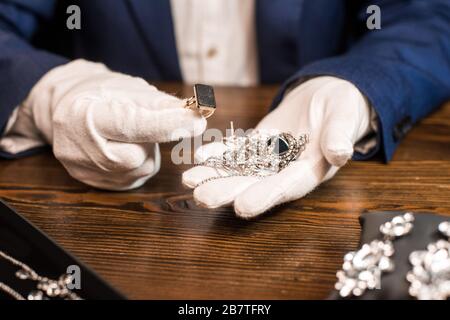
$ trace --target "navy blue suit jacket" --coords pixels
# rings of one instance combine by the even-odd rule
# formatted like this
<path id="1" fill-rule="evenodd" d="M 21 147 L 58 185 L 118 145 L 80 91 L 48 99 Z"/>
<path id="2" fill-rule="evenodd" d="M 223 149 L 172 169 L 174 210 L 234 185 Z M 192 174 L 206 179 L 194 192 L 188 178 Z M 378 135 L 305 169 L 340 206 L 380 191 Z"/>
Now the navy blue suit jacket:
<path id="1" fill-rule="evenodd" d="M 377 112 L 380 122 L 379 147 L 388 161 L 399 142 L 412 125 L 448 99 L 450 94 L 450 1 L 445 0 L 256 0 L 256 14 L 260 77 L 262 83 L 285 82 L 274 102 L 274 107 L 278 104 L 288 86 L 297 81 L 320 75 L 331 75 L 351 81 L 365 94 Z M 0 0 L 0 130 L 4 126 L 13 109 L 22 101 L 39 78 L 50 69 L 76 57 L 103 62 L 112 69 L 152 80 L 181 80 L 180 69 L 176 49 L 169 0 L 81 0 L 77 1 L 51 0 Z M 67 30 L 66 25 L 66 7 L 71 4 L 78 4 L 81 9 L 81 30 Z M 381 7 L 381 30 L 368 30 L 366 26 L 366 7 L 375 3 Z"/>

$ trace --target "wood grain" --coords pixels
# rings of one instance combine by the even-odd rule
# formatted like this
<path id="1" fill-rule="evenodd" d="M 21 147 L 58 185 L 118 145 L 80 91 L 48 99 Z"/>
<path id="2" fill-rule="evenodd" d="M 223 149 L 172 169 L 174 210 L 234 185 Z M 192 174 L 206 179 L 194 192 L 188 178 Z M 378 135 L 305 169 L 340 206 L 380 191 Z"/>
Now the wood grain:
<path id="1" fill-rule="evenodd" d="M 238 220 L 231 209 L 208 210 L 197 207 L 192 199 L 191 192 L 180 185 L 180 175 L 188 166 L 176 166 L 170 162 L 170 144 L 162 147 L 163 159 L 162 171 L 142 188 L 128 192 L 105 192 L 88 187 L 72 179 L 50 152 L 19 160 L 0 160 L 0 196 L 59 243 L 89 265 L 114 286 L 130 298 L 145 299 L 184 299 L 188 298 L 215 299 L 324 299 L 333 286 L 336 271 L 340 266 L 344 252 L 357 248 L 359 236 L 358 215 L 365 210 L 424 210 L 444 214 L 450 214 L 450 102 L 424 120 L 410 132 L 396 153 L 393 161 L 388 166 L 378 161 L 352 162 L 340 171 L 337 176 L 303 199 L 279 207 L 255 221 Z M 220 88 L 216 90 L 219 109 L 209 122 L 209 126 L 224 130 L 232 119 L 236 127 L 249 128 L 255 125 L 266 113 L 277 87 L 259 87 L 255 88 Z M 190 87 L 173 84 L 163 84 L 163 89 L 181 96 L 189 96 L 192 92 Z"/>

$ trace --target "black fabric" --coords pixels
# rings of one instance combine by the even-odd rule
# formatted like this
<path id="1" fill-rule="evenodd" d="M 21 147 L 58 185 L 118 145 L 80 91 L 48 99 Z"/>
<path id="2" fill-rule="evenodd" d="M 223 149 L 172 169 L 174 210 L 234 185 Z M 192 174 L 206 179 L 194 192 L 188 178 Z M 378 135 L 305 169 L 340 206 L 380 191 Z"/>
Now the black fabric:
<path id="1" fill-rule="evenodd" d="M 450 220 L 450 217 L 443 216 L 429 213 L 417 212 L 413 212 L 415 219 L 413 229 L 411 233 L 405 236 L 398 238 L 393 242 L 395 250 L 393 258 L 395 265 L 395 270 L 390 273 L 383 273 L 381 280 L 381 289 L 377 290 L 368 290 L 360 297 L 351 297 L 351 299 L 361 299 L 365 300 L 386 299 L 414 299 L 408 295 L 409 282 L 406 279 L 406 274 L 411 268 L 409 261 L 409 256 L 412 251 L 419 250 L 425 250 L 429 243 L 445 238 L 439 234 L 437 229 L 440 222 Z M 382 239 L 382 235 L 379 230 L 380 225 L 392 219 L 394 216 L 405 213 L 405 211 L 391 211 L 389 212 L 375 212 L 363 213 L 360 218 L 360 222 L 362 230 L 360 245 L 370 242 L 375 239 Z M 335 289 L 330 295 L 329 299 L 342 299 Z"/>
<path id="2" fill-rule="evenodd" d="M 73 265 L 79 266 L 81 273 L 81 290 L 73 290 L 84 299 L 123 299 L 124 297 L 96 275 L 96 274 L 83 264 L 50 239 L 25 219 L 0 200 L 0 250 L 20 261 L 28 265 L 40 275 L 55 279 L 66 272 L 68 266 Z M 36 283 L 28 280 L 19 280 L 14 273 L 19 269 L 0 257 L 0 281 L 6 284 L 25 297 L 27 296 L 29 292 L 36 288 Z M 11 299 L 11 297 L 3 292 L 0 292 L 0 300 L 7 299 Z"/>

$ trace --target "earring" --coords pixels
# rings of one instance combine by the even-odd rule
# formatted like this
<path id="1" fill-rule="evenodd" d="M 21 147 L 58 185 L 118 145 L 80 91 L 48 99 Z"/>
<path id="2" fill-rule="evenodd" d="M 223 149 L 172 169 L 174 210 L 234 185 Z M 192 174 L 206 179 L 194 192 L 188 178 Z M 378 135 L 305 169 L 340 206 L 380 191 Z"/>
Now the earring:
<path id="1" fill-rule="evenodd" d="M 413 251 L 409 256 L 409 260 L 412 266 L 412 270 L 408 272 L 406 279 L 410 283 L 409 294 L 419 300 L 444 300 L 450 297 L 450 221 L 446 221 L 439 224 L 438 231 L 448 240 L 439 240 L 428 245 L 426 250 Z"/>
<path id="2" fill-rule="evenodd" d="M 408 212 L 402 215 L 396 216 L 390 221 L 385 223 L 380 226 L 380 231 L 383 235 L 383 240 L 374 240 L 369 243 L 362 246 L 360 250 L 347 253 L 344 257 L 344 262 L 341 270 L 336 273 L 338 280 L 335 285 L 335 289 L 338 290 L 341 297 L 360 296 L 367 290 L 378 289 L 381 287 L 381 274 L 384 272 L 391 272 L 394 268 L 394 264 L 391 258 L 395 251 L 392 241 L 411 232 L 413 225 L 414 217 L 412 213 Z"/>

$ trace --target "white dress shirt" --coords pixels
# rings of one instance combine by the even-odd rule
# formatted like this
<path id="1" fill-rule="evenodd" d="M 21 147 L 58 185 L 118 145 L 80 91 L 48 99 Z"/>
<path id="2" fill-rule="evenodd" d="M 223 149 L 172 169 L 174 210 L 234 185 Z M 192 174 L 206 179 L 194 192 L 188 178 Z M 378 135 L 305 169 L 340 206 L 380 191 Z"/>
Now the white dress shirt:
<path id="1" fill-rule="evenodd" d="M 183 80 L 188 83 L 201 82 L 211 84 L 249 86 L 258 84 L 258 64 L 256 42 L 256 34 L 254 0 L 171 0 L 171 4 L 177 49 Z"/>

